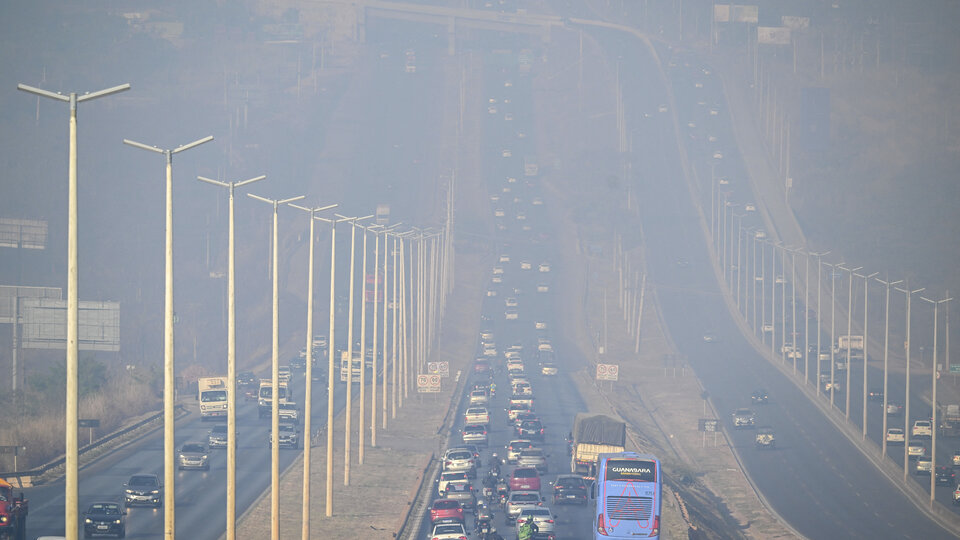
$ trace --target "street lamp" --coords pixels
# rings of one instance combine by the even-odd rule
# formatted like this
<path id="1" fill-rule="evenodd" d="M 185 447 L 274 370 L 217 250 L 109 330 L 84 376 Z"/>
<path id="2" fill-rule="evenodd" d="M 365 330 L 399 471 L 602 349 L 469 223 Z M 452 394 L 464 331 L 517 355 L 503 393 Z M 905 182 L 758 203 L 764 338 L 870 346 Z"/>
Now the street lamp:
<path id="1" fill-rule="evenodd" d="M 869 281 L 879 274 L 879 271 L 869 275 L 856 275 L 864 279 L 864 322 L 863 329 L 864 333 L 863 350 L 863 361 L 862 412 L 862 440 L 866 440 L 867 426 L 867 408 L 868 376 L 867 371 L 869 355 L 868 354 L 868 346 L 869 342 L 868 335 L 868 300 L 869 296 L 868 285 Z M 886 436 L 884 431 L 883 437 L 885 440 Z M 884 417 L 886 415 L 884 410 Z"/>
<path id="2" fill-rule="evenodd" d="M 213 136 L 208 136 L 170 150 L 148 145 L 127 139 L 123 139 L 123 143 L 128 145 L 164 155 L 166 167 L 165 197 L 165 287 L 164 310 L 164 482 L 166 488 L 164 492 L 164 522 L 165 536 L 172 538 L 175 534 L 175 452 L 174 424 L 175 418 L 174 410 L 175 402 L 174 338 L 173 273 L 173 194 L 172 169 L 173 155 L 213 140 Z"/>
<path id="3" fill-rule="evenodd" d="M 939 375 L 937 363 L 938 359 L 938 316 L 940 304 L 949 302 L 953 298 L 946 298 L 939 300 L 932 300 L 921 296 L 920 299 L 934 305 L 933 344 L 933 349 L 931 377 L 932 391 L 932 410 L 931 427 L 932 437 L 930 458 L 931 462 L 930 493 L 930 505 L 933 506 L 935 493 L 936 479 L 936 452 L 938 428 L 937 423 L 937 382 Z"/>
<path id="4" fill-rule="evenodd" d="M 227 383 L 228 408 L 227 423 L 227 485 L 226 540 L 234 540 L 236 533 L 236 346 L 235 303 L 235 271 L 234 196 L 235 188 L 249 184 L 266 178 L 266 174 L 238 182 L 224 182 L 199 176 L 197 180 L 228 188 L 229 197 L 228 242 L 228 321 L 227 362 L 228 366 Z"/>
<path id="5" fill-rule="evenodd" d="M 272 383 L 271 442 L 271 540 L 279 540 L 279 406 L 280 396 L 279 373 L 279 331 L 278 242 L 278 206 L 306 198 L 303 195 L 284 199 L 270 199 L 249 193 L 248 197 L 270 204 L 273 208 L 272 269 L 272 361 L 271 379 Z"/>
<path id="6" fill-rule="evenodd" d="M 348 313 L 348 343 L 347 347 L 348 359 L 346 398 L 344 457 L 344 486 L 348 486 L 350 478 L 351 452 L 351 438 L 352 403 L 353 365 L 354 361 L 353 352 L 353 332 L 355 324 L 354 317 L 355 275 L 355 234 L 358 222 L 374 217 L 370 215 L 359 217 L 348 217 L 336 214 L 337 219 L 351 222 L 351 240 Z M 365 369 L 365 360 L 361 353 L 360 364 L 361 378 Z"/>
<path id="7" fill-rule="evenodd" d="M 888 399 L 888 370 L 889 348 L 889 319 L 890 311 L 889 307 L 890 299 L 890 288 L 902 282 L 902 280 L 891 282 L 884 281 L 877 278 L 875 279 L 886 286 L 885 293 L 885 316 L 884 347 L 883 370 L 883 400 L 882 431 L 883 435 L 882 440 L 882 458 L 886 458 L 887 443 L 887 439 L 886 435 L 888 427 L 887 413 Z M 904 432 L 905 436 L 907 432 Z"/>
<path id="8" fill-rule="evenodd" d="M 831 406 L 835 406 L 835 365 L 836 367 L 835 356 L 836 351 L 835 320 L 836 308 L 835 295 L 836 269 L 846 263 L 838 263 L 834 264 L 826 263 L 831 269 L 831 316 L 830 349 L 831 353 L 830 394 L 830 400 Z"/>
<path id="9" fill-rule="evenodd" d="M 918 293 L 922 292 L 924 288 L 913 290 L 909 289 L 909 284 L 906 289 L 897 288 L 897 290 L 906 294 L 906 326 L 905 345 L 904 343 L 906 365 L 904 415 L 904 430 L 905 438 L 910 432 L 910 398 L 911 360 L 910 356 L 911 344 L 911 307 L 912 295 Z M 909 457 L 907 452 L 904 452 L 903 460 L 904 482 L 908 480 L 909 462 Z"/>
<path id="10" fill-rule="evenodd" d="M 308 442 L 304 443 L 303 468 L 301 535 L 302 540 L 309 540 L 310 530 L 309 514 L 311 493 L 310 486 L 311 453 L 312 449 L 312 431 L 313 337 L 314 246 L 316 213 L 333 208 L 338 204 L 309 208 L 290 203 L 286 203 L 292 207 L 310 213 L 308 273 L 307 309 L 305 395 L 304 412 L 304 434 Z M 328 342 L 328 348 L 332 345 Z"/>
<path id="11" fill-rule="evenodd" d="M 809 252 L 808 259 L 810 255 L 817 257 L 817 307 L 816 311 L 817 349 L 815 354 L 816 368 L 816 378 L 815 383 L 816 389 L 816 393 L 819 397 L 820 391 L 820 377 L 821 373 L 820 366 L 821 336 L 821 295 L 822 257 L 830 253 L 830 251 L 824 252 Z M 809 289 L 809 278 L 808 283 L 807 289 Z M 809 364 L 809 358 L 806 363 Z M 808 348 L 808 356 L 809 354 L 809 346 Z"/>
<path id="12" fill-rule="evenodd" d="M 849 275 L 847 320 L 848 318 L 847 333 L 846 364 L 845 387 L 845 419 L 849 422 L 850 416 L 850 397 L 851 367 L 852 361 L 851 357 L 852 333 L 852 292 L 853 278 L 855 273 L 863 268 L 864 267 L 849 268 L 841 267 L 842 270 L 846 270 Z"/>
<path id="13" fill-rule="evenodd" d="M 78 449 L 79 394 L 78 383 L 79 330 L 77 211 L 78 203 L 77 160 L 77 107 L 79 103 L 125 91 L 130 88 L 129 83 L 78 96 L 75 92 L 65 95 L 18 83 L 18 90 L 69 103 L 68 184 L 68 222 L 67 317 L 66 334 L 65 443 L 65 529 L 67 540 L 76 540 L 79 528 L 78 506 L 79 502 L 79 468 Z M 168 530 L 168 537 L 172 538 L 173 530 Z"/>

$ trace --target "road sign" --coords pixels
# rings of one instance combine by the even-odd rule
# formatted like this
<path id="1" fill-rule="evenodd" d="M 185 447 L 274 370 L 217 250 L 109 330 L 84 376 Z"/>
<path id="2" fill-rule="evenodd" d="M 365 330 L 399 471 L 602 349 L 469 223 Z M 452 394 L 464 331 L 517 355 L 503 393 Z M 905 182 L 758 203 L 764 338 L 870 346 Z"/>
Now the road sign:
<path id="1" fill-rule="evenodd" d="M 618 376 L 619 366 L 616 364 L 597 364 L 596 371 L 596 379 L 601 380 L 618 381 Z"/>
<path id="2" fill-rule="evenodd" d="M 0 446 L 0 454 L 8 454 L 19 455 L 20 452 L 26 448 L 22 446 Z"/>
<path id="3" fill-rule="evenodd" d="M 949 369 L 950 373 L 960 373 L 960 364 L 951 364 Z"/>
<path id="4" fill-rule="evenodd" d="M 417 376 L 417 389 L 418 393 L 436 393 L 440 392 L 440 376 L 436 374 L 422 374 Z"/>
<path id="5" fill-rule="evenodd" d="M 715 432 L 719 431 L 718 419 L 699 419 L 698 423 L 700 432 Z"/>
<path id="6" fill-rule="evenodd" d="M 434 374 L 439 373 L 440 368 L 438 362 L 428 362 L 427 367 L 427 372 L 431 374 Z"/>
<path id="7" fill-rule="evenodd" d="M 449 361 L 441 361 L 437 362 L 438 366 L 438 372 L 441 377 L 446 378 L 450 377 L 449 366 Z"/>
<path id="8" fill-rule="evenodd" d="M 100 419 L 78 419 L 78 427 L 83 428 L 100 428 Z"/>

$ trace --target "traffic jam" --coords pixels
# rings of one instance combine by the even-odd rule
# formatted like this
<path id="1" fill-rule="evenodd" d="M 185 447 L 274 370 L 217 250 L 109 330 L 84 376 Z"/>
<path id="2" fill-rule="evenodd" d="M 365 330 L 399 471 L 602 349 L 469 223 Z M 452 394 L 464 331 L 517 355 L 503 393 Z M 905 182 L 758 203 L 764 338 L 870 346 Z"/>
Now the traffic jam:
<path id="1" fill-rule="evenodd" d="M 485 172 L 491 179 L 488 183 L 496 252 L 487 283 L 475 356 L 469 368 L 457 419 L 441 458 L 441 468 L 423 528 L 430 540 L 481 538 L 549 539 L 583 537 L 589 528 L 588 489 L 590 480 L 570 473 L 567 435 L 572 417 L 557 390 L 564 376 L 551 337 L 553 305 L 553 268 L 549 260 L 549 232 L 533 143 L 528 134 L 532 127 L 530 78 L 525 75 L 524 64 L 504 68 L 504 58 L 494 58 L 489 64 L 485 91 L 486 140 Z M 566 511 L 561 521 L 558 508 L 569 503 L 584 508 L 575 515 Z M 521 50 L 519 57 L 532 55 Z"/>

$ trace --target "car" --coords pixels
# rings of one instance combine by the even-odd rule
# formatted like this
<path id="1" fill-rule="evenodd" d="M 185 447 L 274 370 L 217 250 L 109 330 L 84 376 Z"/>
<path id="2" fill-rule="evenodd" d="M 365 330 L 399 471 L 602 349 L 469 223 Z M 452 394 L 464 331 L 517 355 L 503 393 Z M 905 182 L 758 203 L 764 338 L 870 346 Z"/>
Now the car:
<path id="1" fill-rule="evenodd" d="M 465 443 L 473 443 L 484 446 L 488 444 L 488 437 L 486 425 L 482 424 L 469 424 L 464 426 L 463 430 L 461 432 L 461 440 Z"/>
<path id="2" fill-rule="evenodd" d="M 952 486 L 956 485 L 955 474 L 952 467 L 944 466 L 939 466 L 936 469 L 935 480 L 936 485 L 945 486 Z"/>
<path id="3" fill-rule="evenodd" d="M 227 436 L 227 424 L 219 424 L 213 426 L 208 433 L 208 441 L 207 443 L 210 448 L 226 448 L 228 443 Z"/>
<path id="4" fill-rule="evenodd" d="M 542 375 L 547 376 L 556 376 L 559 370 L 556 364 L 552 362 L 544 362 L 540 364 L 540 370 Z"/>
<path id="5" fill-rule="evenodd" d="M 744 209 L 748 212 L 754 212 L 756 211 L 756 207 L 754 203 L 746 203 Z"/>
<path id="6" fill-rule="evenodd" d="M 956 505 L 960 505 L 960 485 L 959 483 L 953 492 L 953 504 Z"/>
<path id="7" fill-rule="evenodd" d="M 192 469 L 198 469 L 209 470 L 210 467 L 209 462 L 208 448 L 202 443 L 196 442 L 187 442 L 182 445 L 178 454 L 178 466 L 180 470 L 191 468 Z"/>
<path id="8" fill-rule="evenodd" d="M 527 420 L 522 422 L 516 429 L 517 436 L 525 439 L 542 441 L 544 437 L 544 433 L 545 429 L 540 420 Z"/>
<path id="9" fill-rule="evenodd" d="M 540 492 L 541 483 L 539 471 L 534 467 L 522 467 L 518 466 L 511 473 L 508 480 L 510 490 L 515 491 L 521 491 L 523 490 Z"/>
<path id="10" fill-rule="evenodd" d="M 512 151 L 509 149 L 503 149 L 501 153 L 502 155 L 502 157 L 507 158 L 512 157 Z"/>
<path id="11" fill-rule="evenodd" d="M 505 506 L 505 512 L 507 516 L 508 522 L 513 522 L 523 509 L 539 507 L 543 505 L 543 499 L 538 491 L 512 491 L 507 499 Z"/>
<path id="12" fill-rule="evenodd" d="M 518 527 L 523 523 L 532 518 L 535 525 L 537 526 L 538 534 L 543 535 L 548 535 L 555 531 L 555 526 L 556 516 L 553 515 L 549 508 L 540 506 L 532 508 L 522 508 L 520 513 L 516 518 L 515 523 Z"/>
<path id="13" fill-rule="evenodd" d="M 925 442 L 919 440 L 911 439 L 907 444 L 907 454 L 910 459 L 915 459 L 926 455 L 927 451 L 927 447 Z"/>
<path id="14" fill-rule="evenodd" d="M 714 333 L 708 332 L 703 335 L 702 340 L 706 343 L 713 343 L 717 341 L 717 337 Z"/>
<path id="15" fill-rule="evenodd" d="M 531 384 L 527 380 L 520 378 L 513 380 L 512 385 L 512 391 L 514 396 L 533 396 L 533 390 Z"/>
<path id="16" fill-rule="evenodd" d="M 293 358 L 290 359 L 288 363 L 290 369 L 293 370 L 303 371 L 305 369 L 306 361 L 306 348 L 303 349 L 304 355 Z"/>
<path id="17" fill-rule="evenodd" d="M 471 453 L 476 461 L 477 464 L 480 464 L 480 451 L 479 447 L 475 444 L 462 444 L 451 448 L 447 451 L 455 450 L 460 451 L 465 450 Z"/>
<path id="18" fill-rule="evenodd" d="M 507 411 L 507 416 L 508 420 L 512 422 L 516 420 L 519 414 L 533 412 L 532 407 L 522 403 L 513 403 L 508 406 Z"/>
<path id="19" fill-rule="evenodd" d="M 735 428 L 747 428 L 755 426 L 755 416 L 752 410 L 745 408 L 740 408 L 735 410 L 732 414 L 733 423 Z"/>
<path id="20" fill-rule="evenodd" d="M 930 475 L 933 471 L 933 466 L 931 458 L 928 456 L 922 456 L 917 458 L 915 467 L 915 471 L 914 471 L 916 475 Z"/>
<path id="21" fill-rule="evenodd" d="M 295 425 L 288 423 L 280 423 L 278 427 L 278 446 L 283 447 L 292 448 L 296 449 L 300 447 L 300 434 L 298 429 Z M 273 441 L 272 436 L 272 432 L 268 438 L 271 445 Z"/>
<path id="22" fill-rule="evenodd" d="M 430 508 L 430 516 L 431 524 L 453 522 L 464 523 L 464 512 L 460 502 L 452 499 L 441 498 L 435 500 Z"/>
<path id="23" fill-rule="evenodd" d="M 282 402 L 278 404 L 278 414 L 281 422 L 300 423 L 302 419 L 298 405 L 292 402 Z"/>
<path id="24" fill-rule="evenodd" d="M 489 416 L 489 412 L 486 407 L 470 407 L 466 409 L 464 416 L 464 424 L 489 424 L 490 420 Z"/>
<path id="25" fill-rule="evenodd" d="M 516 307 L 518 306 L 518 302 L 517 298 L 513 297 L 507 297 L 504 302 L 505 303 L 505 307 Z"/>
<path id="26" fill-rule="evenodd" d="M 875 401 L 882 401 L 884 396 L 883 389 L 881 388 L 873 388 L 868 391 L 867 396 L 868 400 Z"/>
<path id="27" fill-rule="evenodd" d="M 932 425 L 931 421 L 927 420 L 916 420 L 913 425 L 911 435 L 914 437 L 932 437 Z"/>
<path id="28" fill-rule="evenodd" d="M 487 390 L 472 390 L 469 396 L 469 401 L 470 405 L 486 405 L 489 400 L 489 395 Z"/>
<path id="29" fill-rule="evenodd" d="M 520 269 L 523 270 L 531 270 L 532 268 L 532 263 L 529 261 L 523 260 L 525 261 L 521 261 L 520 265 Z"/>
<path id="30" fill-rule="evenodd" d="M 255 374 L 251 371 L 241 371 L 236 377 L 236 381 L 238 385 L 243 386 L 251 385 L 256 384 L 257 378 Z"/>
<path id="31" fill-rule="evenodd" d="M 952 457 L 952 465 L 955 467 L 960 467 L 960 450 L 956 450 L 958 451 L 955 451 Z"/>
<path id="32" fill-rule="evenodd" d="M 475 511 L 477 503 L 477 498 L 472 484 L 456 483 L 448 483 L 444 492 L 444 498 L 448 499 L 457 500 L 465 511 Z"/>
<path id="33" fill-rule="evenodd" d="M 515 464 L 522 450 L 523 450 L 535 447 L 533 441 L 526 439 L 516 439 L 510 441 L 506 448 L 506 459 L 508 463 Z"/>
<path id="34" fill-rule="evenodd" d="M 751 395 L 751 402 L 755 404 L 764 404 L 768 403 L 769 396 L 766 390 L 762 389 L 759 389 L 754 391 Z"/>
<path id="35" fill-rule="evenodd" d="M 138 505 L 144 505 L 153 506 L 158 508 L 162 506 L 163 498 L 163 486 L 156 474 L 135 474 L 123 485 L 124 489 L 124 501 L 127 507 Z"/>
<path id="36" fill-rule="evenodd" d="M 513 308 L 509 308 L 505 310 L 504 315 L 505 320 L 519 320 L 519 313 L 517 309 Z"/>
<path id="37" fill-rule="evenodd" d="M 491 342 L 484 342 L 482 345 L 482 353 L 483 357 L 496 357 L 497 353 L 496 345 Z"/>
<path id="38" fill-rule="evenodd" d="M 888 401 L 886 408 L 886 414 L 889 416 L 900 416 L 903 411 L 903 405 L 896 402 Z"/>
<path id="39" fill-rule="evenodd" d="M 464 471 L 447 471 L 442 473 L 437 481 L 438 483 L 438 496 L 442 497 L 445 492 L 448 485 L 454 483 L 470 484 L 470 480 L 467 473 Z"/>
<path id="40" fill-rule="evenodd" d="M 462 540 L 468 538 L 467 533 L 464 527 L 463 523 L 438 523 L 434 525 L 432 530 L 428 537 L 431 540 Z"/>
<path id="41" fill-rule="evenodd" d="M 503 267 L 499 265 L 495 265 L 493 268 L 493 274 L 496 275 L 503 275 L 504 271 Z"/>
<path id="42" fill-rule="evenodd" d="M 121 538 L 125 538 L 125 516 L 127 512 L 119 503 L 110 501 L 92 502 L 83 514 L 84 530 L 84 537 L 89 537 L 93 535 L 111 535 Z"/>
<path id="43" fill-rule="evenodd" d="M 542 273 L 547 273 L 551 271 L 551 267 L 549 263 L 547 262 L 541 262 L 538 267 L 538 271 Z"/>
<path id="44" fill-rule="evenodd" d="M 657 111 L 660 113 L 666 113 L 668 110 L 667 106 L 664 104 L 660 104 L 659 106 L 658 104 Z"/>
<path id="45" fill-rule="evenodd" d="M 896 444 L 903 445 L 905 442 L 905 436 L 903 428 L 888 428 L 886 434 L 886 442 L 889 444 Z"/>
<path id="46" fill-rule="evenodd" d="M 544 474 L 548 472 L 547 455 L 541 448 L 530 448 L 521 451 L 518 457 L 517 462 L 518 467 L 535 467 L 539 472 Z"/>
<path id="47" fill-rule="evenodd" d="M 466 472 L 470 476 L 474 476 L 477 463 L 476 459 L 470 451 L 462 450 L 451 451 L 445 454 L 443 461 L 443 471 L 461 471 Z"/>
<path id="48" fill-rule="evenodd" d="M 581 476 L 575 475 L 561 475 L 552 483 L 553 487 L 553 502 L 555 505 L 560 504 L 574 503 L 586 506 L 588 499 L 587 495 L 588 489 L 585 481 Z"/>
<path id="49" fill-rule="evenodd" d="M 278 378 L 281 383 L 285 382 L 289 382 L 292 376 L 291 369 L 289 366 L 278 366 Z"/>
<path id="50" fill-rule="evenodd" d="M 539 293 L 545 293 L 549 292 L 549 285 L 546 283 L 541 282 L 536 285 L 536 291 Z"/>

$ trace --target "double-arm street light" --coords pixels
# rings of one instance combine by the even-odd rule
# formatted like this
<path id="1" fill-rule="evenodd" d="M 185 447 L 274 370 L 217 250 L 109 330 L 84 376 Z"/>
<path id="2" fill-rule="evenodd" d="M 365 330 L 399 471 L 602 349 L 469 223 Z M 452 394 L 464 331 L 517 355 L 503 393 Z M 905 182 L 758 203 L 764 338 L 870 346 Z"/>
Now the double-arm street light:
<path id="1" fill-rule="evenodd" d="M 822 264 L 822 257 L 830 253 L 829 250 L 824 252 L 811 252 L 808 254 L 817 257 L 817 297 L 816 322 L 817 338 L 816 353 L 814 356 L 816 363 L 816 375 L 815 379 L 816 393 L 819 397 L 821 387 L 820 382 L 821 371 L 820 364 L 820 353 L 822 349 L 821 334 L 821 302 Z M 809 365 L 809 358 L 807 362 Z"/>
<path id="2" fill-rule="evenodd" d="M 862 440 L 865 441 L 867 432 L 867 405 L 868 383 L 868 361 L 869 357 L 868 352 L 869 337 L 868 330 L 868 315 L 869 281 L 877 276 L 880 272 L 874 272 L 873 274 L 867 275 L 855 274 L 864 279 L 864 296 L 863 353 L 862 410 Z M 882 438 L 886 438 L 885 431 Z M 885 410 L 882 416 L 886 416 Z"/>
<path id="3" fill-rule="evenodd" d="M 310 521 L 309 517 L 310 501 L 310 480 L 312 437 L 312 397 L 313 375 L 313 313 L 315 221 L 316 214 L 322 211 L 334 208 L 337 204 L 320 207 L 309 208 L 294 204 L 290 201 L 289 206 L 310 213 L 309 241 L 307 306 L 305 395 L 304 412 L 304 435 L 306 439 L 303 456 L 303 469 L 301 533 L 302 540 L 309 540 L 310 534 Z"/>
<path id="4" fill-rule="evenodd" d="M 348 298 L 348 322 L 347 331 L 348 341 L 347 350 L 348 366 L 346 380 L 346 403 L 344 449 L 344 486 L 349 486 L 350 482 L 351 450 L 352 431 L 351 433 L 353 369 L 354 362 L 353 349 L 353 333 L 355 324 L 354 316 L 355 280 L 355 234 L 358 221 L 370 219 L 374 215 L 369 215 L 361 217 L 348 217 L 336 214 L 337 219 L 344 221 L 349 221 L 351 225 L 349 293 Z M 365 359 L 361 350 L 360 366 L 361 378 L 365 369 Z"/>
<path id="5" fill-rule="evenodd" d="M 237 182 L 224 182 L 199 176 L 197 180 L 228 188 L 229 211 L 228 226 L 228 325 L 227 348 L 227 389 L 228 403 L 227 426 L 227 479 L 226 540 L 234 540 L 236 536 L 236 334 L 235 311 L 235 232 L 234 194 L 236 188 L 264 179 L 267 175 L 263 175 Z"/>
<path id="6" fill-rule="evenodd" d="M 850 415 L 850 395 L 851 373 L 852 323 L 852 296 L 853 278 L 856 272 L 862 269 L 862 266 L 854 268 L 848 268 L 840 266 L 841 270 L 847 271 L 849 275 L 847 320 L 848 319 L 846 340 L 847 346 L 845 363 L 846 367 L 845 374 L 845 418 L 849 423 Z"/>
<path id="7" fill-rule="evenodd" d="M 68 235 L 66 351 L 65 426 L 65 512 L 64 516 L 66 539 L 77 540 L 79 528 L 78 506 L 79 502 L 78 418 L 79 402 L 78 375 L 79 335 L 77 209 L 78 205 L 77 166 L 77 107 L 79 103 L 129 90 L 130 84 L 125 84 L 78 96 L 75 92 L 65 95 L 18 83 L 17 89 L 39 96 L 69 103 L 68 184 Z"/>
<path id="8" fill-rule="evenodd" d="M 931 373 L 932 394 L 931 398 L 932 404 L 931 430 L 932 434 L 930 460 L 931 458 L 930 492 L 929 499 L 931 507 L 933 506 L 935 497 L 936 477 L 936 453 L 938 429 L 937 420 L 937 382 L 939 375 L 937 361 L 938 363 L 938 317 L 940 304 L 948 303 L 953 298 L 946 298 L 939 300 L 933 300 L 921 296 L 920 298 L 934 306 L 933 336 L 933 354 L 931 364 L 932 368 Z"/>
<path id="9" fill-rule="evenodd" d="M 887 439 L 886 435 L 888 427 L 888 416 L 887 411 L 889 390 L 888 385 L 889 335 L 890 303 L 890 288 L 902 282 L 902 280 L 891 282 L 874 278 L 879 282 L 885 285 L 885 297 L 884 310 L 885 308 L 884 323 L 885 328 L 884 335 L 883 358 L 883 398 L 882 431 L 883 435 L 882 440 L 882 457 L 885 458 L 887 449 Z"/>
<path id="10" fill-rule="evenodd" d="M 174 408 L 175 402 L 174 353 L 173 260 L 173 194 L 172 169 L 173 155 L 213 140 L 213 136 L 208 136 L 170 150 L 148 145 L 127 139 L 122 140 L 124 144 L 164 155 L 166 176 L 165 187 L 165 284 L 164 311 L 164 487 L 164 534 L 166 538 L 175 538 L 175 506 L 174 502 L 176 469 L 175 465 Z"/>
<path id="11" fill-rule="evenodd" d="M 278 206 L 306 198 L 303 195 L 284 199 L 271 199 L 248 193 L 249 197 L 272 205 L 273 211 L 272 268 L 272 362 L 271 379 L 272 383 L 271 440 L 271 540 L 279 540 L 279 406 L 280 396 L 279 373 L 279 305 L 278 277 L 279 273 L 278 264 Z"/>
<path id="12" fill-rule="evenodd" d="M 905 389 L 904 412 L 904 430 L 905 438 L 910 432 L 910 411 L 911 377 L 911 330 L 912 326 L 911 321 L 911 313 L 912 295 L 926 290 L 923 288 L 911 290 L 908 285 L 906 289 L 897 288 L 897 290 L 906 294 L 906 317 L 905 344 L 904 342 L 906 364 L 905 369 Z M 907 482 L 909 469 L 909 456 L 907 452 L 904 452 L 903 459 L 903 464 L 904 482 Z"/>

